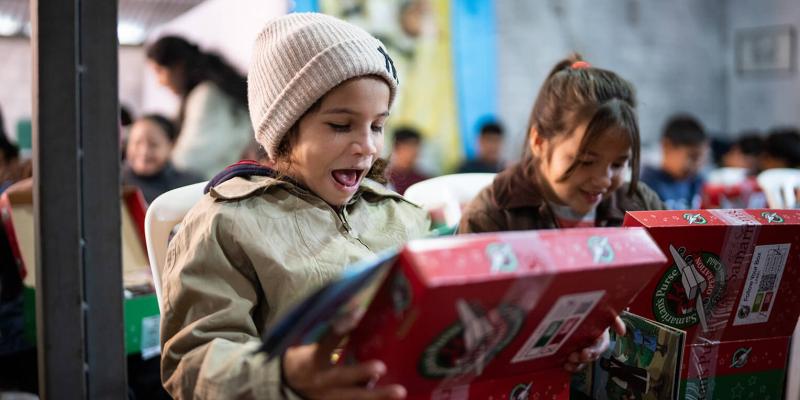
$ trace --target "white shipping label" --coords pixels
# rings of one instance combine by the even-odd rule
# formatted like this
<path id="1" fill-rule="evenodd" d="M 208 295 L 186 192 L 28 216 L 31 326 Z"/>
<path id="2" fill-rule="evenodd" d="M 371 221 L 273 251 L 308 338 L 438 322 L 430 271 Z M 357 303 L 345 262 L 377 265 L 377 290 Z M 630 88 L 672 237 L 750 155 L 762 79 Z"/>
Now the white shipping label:
<path id="1" fill-rule="evenodd" d="M 153 316 L 143 318 L 141 322 L 141 355 L 144 360 L 151 358 L 160 354 L 160 315 L 155 315 Z"/>
<path id="2" fill-rule="evenodd" d="M 790 243 L 756 246 L 754 250 L 748 274 L 738 306 L 733 326 L 763 323 L 768 321 L 777 293 L 790 249 Z"/>
<path id="3" fill-rule="evenodd" d="M 558 351 L 563 343 L 569 339 L 575 330 L 591 312 L 599 301 L 605 294 L 604 290 L 590 292 L 565 295 L 559 298 L 525 343 L 515 355 L 511 362 L 521 362 L 552 355 Z"/>

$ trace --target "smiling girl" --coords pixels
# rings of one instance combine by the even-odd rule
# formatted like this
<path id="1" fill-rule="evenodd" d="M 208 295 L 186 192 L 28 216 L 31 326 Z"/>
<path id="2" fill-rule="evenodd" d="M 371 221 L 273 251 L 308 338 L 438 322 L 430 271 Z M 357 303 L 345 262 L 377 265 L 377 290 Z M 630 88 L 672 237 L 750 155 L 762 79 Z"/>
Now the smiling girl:
<path id="1" fill-rule="evenodd" d="M 521 161 L 498 175 L 492 184 L 481 192 L 465 209 L 459 228 L 460 233 L 562 228 L 581 226 L 621 226 L 625 211 L 663 209 L 663 204 L 655 193 L 639 180 L 640 135 L 635 109 L 636 102 L 633 86 L 613 72 L 593 67 L 576 55 L 555 65 L 542 87 L 531 112 L 526 147 Z M 624 182 L 628 165 L 633 172 L 630 182 Z"/>
<path id="2" fill-rule="evenodd" d="M 468 233 L 559 228 L 621 226 L 626 211 L 663 209 L 664 205 L 655 193 L 638 179 L 640 138 L 635 108 L 636 103 L 633 86 L 613 72 L 593 67 L 576 55 L 555 65 L 540 91 L 531 113 L 525 152 L 520 162 L 497 175 L 492 184 L 481 192 L 465 209 L 458 228 L 459 233 Z M 604 333 L 595 345 L 570 355 L 564 368 L 575 371 L 584 363 L 594 360 L 608 345 L 608 333 Z M 614 328 L 620 334 L 625 333 L 622 321 L 617 317 Z M 631 182 L 625 182 L 625 172 L 629 165 L 633 172 Z"/>

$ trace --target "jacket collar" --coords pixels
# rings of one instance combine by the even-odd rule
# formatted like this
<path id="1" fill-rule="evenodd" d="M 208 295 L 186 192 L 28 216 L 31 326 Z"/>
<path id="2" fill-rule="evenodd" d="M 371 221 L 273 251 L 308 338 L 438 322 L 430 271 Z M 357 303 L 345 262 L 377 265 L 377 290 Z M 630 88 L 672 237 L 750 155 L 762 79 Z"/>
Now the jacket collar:
<path id="1" fill-rule="evenodd" d="M 314 193 L 298 183 L 290 179 L 281 179 L 271 176 L 236 176 L 209 188 L 209 193 L 212 198 L 222 200 L 237 200 L 267 192 L 276 188 L 281 187 L 301 197 L 311 196 L 318 197 Z M 393 198 L 404 199 L 400 195 L 386 188 L 382 185 L 370 179 L 364 178 L 361 183 L 358 190 L 351 200 L 349 204 L 354 202 L 363 196 L 369 200 L 376 198 Z"/>

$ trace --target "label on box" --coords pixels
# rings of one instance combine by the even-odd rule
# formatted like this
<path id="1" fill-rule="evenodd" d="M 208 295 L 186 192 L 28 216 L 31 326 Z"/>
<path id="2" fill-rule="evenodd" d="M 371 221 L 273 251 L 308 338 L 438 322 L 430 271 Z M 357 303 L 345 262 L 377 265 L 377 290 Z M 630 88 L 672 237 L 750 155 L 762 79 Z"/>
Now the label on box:
<path id="1" fill-rule="evenodd" d="M 762 245 L 755 247 L 747 278 L 737 310 L 733 326 L 763 323 L 768 321 L 781 279 L 789 253 L 790 243 L 783 244 Z"/>
<path id="2" fill-rule="evenodd" d="M 159 315 L 152 316 L 143 318 L 141 322 L 141 357 L 146 360 L 153 357 L 159 355 L 161 350 L 160 345 L 160 335 L 159 331 L 160 317 Z"/>
<path id="3" fill-rule="evenodd" d="M 515 363 L 548 356 L 556 353 L 564 342 L 566 342 L 575 330 L 593 309 L 597 303 L 605 294 L 604 290 L 573 294 L 561 296 L 511 361 Z"/>

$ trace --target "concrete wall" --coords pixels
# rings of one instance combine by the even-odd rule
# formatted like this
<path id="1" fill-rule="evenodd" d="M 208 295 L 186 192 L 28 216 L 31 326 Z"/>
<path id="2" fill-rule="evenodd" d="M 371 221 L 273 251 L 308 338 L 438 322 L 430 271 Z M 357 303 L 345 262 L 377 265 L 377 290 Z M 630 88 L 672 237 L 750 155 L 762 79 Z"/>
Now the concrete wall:
<path id="1" fill-rule="evenodd" d="M 724 19 L 725 0 L 706 1 L 680 0 L 661 2 L 638 0 L 611 0 L 600 2 L 588 0 L 551 0 L 546 1 L 497 2 L 499 70 L 499 113 L 513 136 L 508 144 L 509 156 L 516 156 L 524 137 L 530 110 L 540 86 L 552 66 L 572 51 L 579 51 L 591 64 L 614 71 L 634 84 L 638 92 L 640 125 L 645 145 L 654 145 L 664 122 L 674 112 L 691 111 L 712 131 L 724 131 L 726 126 L 726 63 Z"/>
<path id="2" fill-rule="evenodd" d="M 730 45 L 727 50 L 728 69 L 730 77 L 727 104 L 729 111 L 729 129 L 734 135 L 746 129 L 766 130 L 777 125 L 789 125 L 800 126 L 800 73 L 798 69 L 800 65 L 800 56 L 796 38 L 794 57 L 795 71 L 788 73 L 741 74 L 736 71 L 736 46 L 735 35 L 743 29 L 785 25 L 793 26 L 796 34 L 800 33 L 800 4 L 795 0 L 764 0 L 755 2 L 746 0 L 729 0 L 729 17 L 726 32 Z"/>
<path id="3" fill-rule="evenodd" d="M 16 140 L 16 123 L 21 119 L 30 119 L 32 112 L 32 49 L 28 39 L 16 38 L 5 38 L 0 40 L 0 53 L 3 57 L 3 63 L 0 69 L 0 98 L 0 107 L 3 113 L 6 131 L 12 139 Z M 131 109 L 135 116 L 141 110 L 142 96 L 141 76 L 145 65 L 144 50 L 140 47 L 126 47 L 119 48 L 119 81 L 120 101 Z"/>

